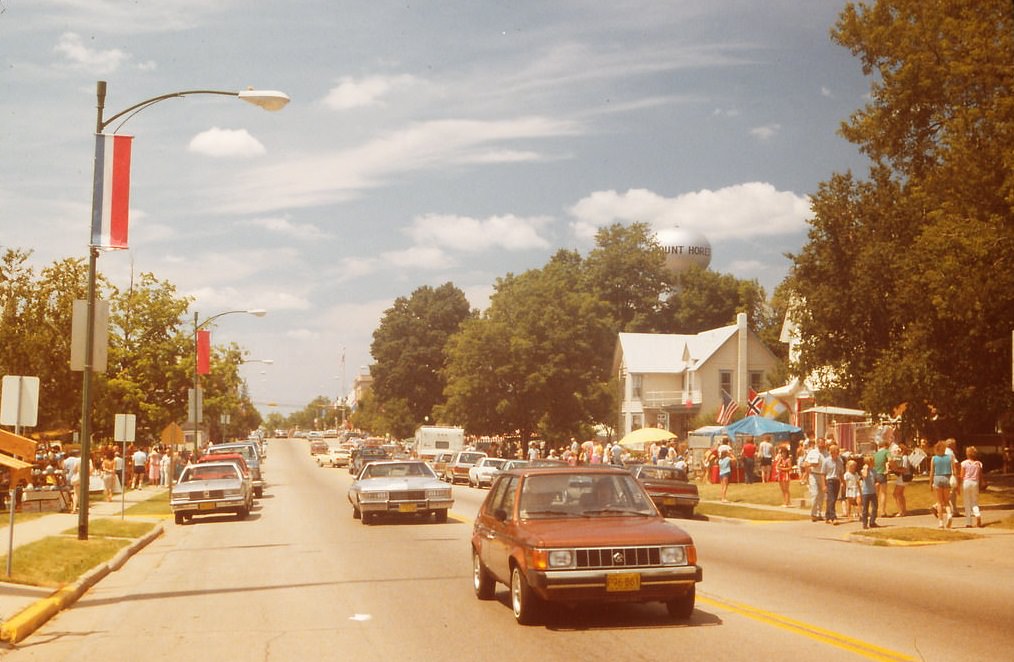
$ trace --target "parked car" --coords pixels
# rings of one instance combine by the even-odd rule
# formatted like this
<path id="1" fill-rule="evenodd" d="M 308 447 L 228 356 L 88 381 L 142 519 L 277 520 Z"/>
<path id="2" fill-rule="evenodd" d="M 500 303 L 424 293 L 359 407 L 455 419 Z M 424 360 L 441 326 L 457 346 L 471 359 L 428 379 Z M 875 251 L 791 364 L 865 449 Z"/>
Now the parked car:
<path id="1" fill-rule="evenodd" d="M 353 448 L 349 444 L 342 442 L 333 442 L 328 442 L 327 464 L 332 467 L 344 467 L 348 466 Z"/>
<path id="2" fill-rule="evenodd" d="M 234 462 L 238 466 L 245 477 L 252 482 L 252 473 L 242 454 L 238 453 L 215 453 L 202 455 L 199 459 L 197 463 L 203 463 L 229 461 Z"/>
<path id="3" fill-rule="evenodd" d="M 196 515 L 217 514 L 224 512 L 234 512 L 241 521 L 247 517 L 252 508 L 253 494 L 250 480 L 244 477 L 238 465 L 232 461 L 191 464 L 185 467 L 180 478 L 171 490 L 170 505 L 176 524 L 182 524 Z"/>
<path id="4" fill-rule="evenodd" d="M 659 511 L 668 516 L 678 514 L 689 518 L 693 516 L 694 511 L 700 499 L 697 485 L 686 480 L 685 474 L 674 467 L 662 465 L 630 465 L 628 469 L 649 494 Z"/>
<path id="5" fill-rule="evenodd" d="M 353 475 L 358 475 L 362 470 L 364 466 L 370 462 L 390 459 L 383 447 L 379 446 L 362 446 L 352 452 L 349 464 L 349 473 Z"/>
<path id="6" fill-rule="evenodd" d="M 447 464 L 454 456 L 455 451 L 438 451 L 429 462 L 431 467 L 438 476 L 442 478 L 446 469 Z"/>
<path id="7" fill-rule="evenodd" d="M 507 459 L 497 458 L 483 457 L 474 465 L 468 469 L 468 482 L 471 487 L 480 487 L 491 485 L 494 475 L 507 463 Z"/>
<path id="8" fill-rule="evenodd" d="M 237 452 L 243 455 L 250 469 L 252 477 L 253 492 L 257 498 L 261 498 L 263 494 L 264 481 L 262 475 L 261 459 L 256 445 L 245 442 L 235 442 L 237 443 L 221 444 L 209 446 L 206 450 L 206 454 L 219 453 L 230 453 Z"/>
<path id="9" fill-rule="evenodd" d="M 348 491 L 348 498 L 353 508 L 353 517 L 362 519 L 363 524 L 370 524 L 375 517 L 383 513 L 398 514 L 408 514 L 427 517 L 432 513 L 438 522 L 446 522 L 448 510 L 453 506 L 452 489 L 442 483 L 426 462 L 417 460 L 375 461 L 366 464 Z"/>
<path id="10" fill-rule="evenodd" d="M 310 442 L 309 447 L 309 451 L 312 458 L 314 459 L 318 466 L 323 466 L 322 458 L 325 458 L 328 454 L 328 444 L 322 440 L 315 440 Z"/>
<path id="11" fill-rule="evenodd" d="M 481 600 L 493 599 L 497 582 L 508 586 L 514 618 L 522 625 L 538 622 L 547 603 L 664 602 L 671 616 L 687 620 L 694 610 L 696 583 L 702 581 L 702 569 L 697 563 L 697 552 L 690 535 L 661 516 L 641 484 L 624 468 L 601 465 L 578 467 L 528 467 L 499 474 L 476 517 L 471 542 L 474 593 Z"/>
<path id="12" fill-rule="evenodd" d="M 456 451 L 444 468 L 443 479 L 453 484 L 460 480 L 467 481 L 469 469 L 486 456 L 486 453 L 478 451 Z"/>

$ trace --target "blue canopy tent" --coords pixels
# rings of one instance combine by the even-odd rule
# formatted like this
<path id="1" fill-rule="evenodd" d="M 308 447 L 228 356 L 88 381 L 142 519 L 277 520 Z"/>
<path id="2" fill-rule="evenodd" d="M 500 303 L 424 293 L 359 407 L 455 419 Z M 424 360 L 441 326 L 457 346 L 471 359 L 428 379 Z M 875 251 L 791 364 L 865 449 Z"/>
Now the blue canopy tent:
<path id="1" fill-rule="evenodd" d="M 748 416 L 722 428 L 724 433 L 730 437 L 743 436 L 755 436 L 769 435 L 778 440 L 787 440 L 793 435 L 802 434 L 802 428 L 759 416 Z"/>

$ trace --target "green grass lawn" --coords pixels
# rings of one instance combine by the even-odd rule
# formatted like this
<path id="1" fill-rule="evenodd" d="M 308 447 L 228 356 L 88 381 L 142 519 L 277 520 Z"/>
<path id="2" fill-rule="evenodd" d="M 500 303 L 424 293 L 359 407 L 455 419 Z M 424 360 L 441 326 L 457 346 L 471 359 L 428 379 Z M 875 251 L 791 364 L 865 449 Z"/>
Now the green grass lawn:
<path id="1" fill-rule="evenodd" d="M 156 516 L 167 517 L 170 515 L 169 500 L 169 490 L 163 490 L 144 501 L 132 505 L 125 510 L 125 515 L 134 516 Z"/>
<path id="2" fill-rule="evenodd" d="M 82 574 L 99 564 L 111 559 L 134 539 L 142 537 L 157 525 L 151 522 L 131 521 L 109 518 L 100 518 L 89 521 L 89 540 L 77 540 L 77 527 L 68 529 L 60 536 L 52 536 L 14 548 L 11 582 L 50 587 L 59 587 L 75 580 Z M 6 567 L 6 555 L 0 558 L 0 567 Z"/>

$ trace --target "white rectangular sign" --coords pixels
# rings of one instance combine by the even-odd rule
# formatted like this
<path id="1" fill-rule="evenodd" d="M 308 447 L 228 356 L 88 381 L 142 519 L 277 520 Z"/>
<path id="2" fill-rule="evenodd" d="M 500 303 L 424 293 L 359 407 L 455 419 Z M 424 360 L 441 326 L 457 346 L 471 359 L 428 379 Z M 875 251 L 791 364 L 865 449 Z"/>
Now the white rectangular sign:
<path id="1" fill-rule="evenodd" d="M 114 441 L 121 442 L 135 442 L 136 415 L 131 414 L 116 414 L 114 422 Z"/>
<path id="2" fill-rule="evenodd" d="M 2 393 L 0 393 L 0 424 L 18 426 L 33 427 L 37 426 L 40 383 L 39 377 L 31 376 L 13 376 L 9 375 L 2 378 Z"/>

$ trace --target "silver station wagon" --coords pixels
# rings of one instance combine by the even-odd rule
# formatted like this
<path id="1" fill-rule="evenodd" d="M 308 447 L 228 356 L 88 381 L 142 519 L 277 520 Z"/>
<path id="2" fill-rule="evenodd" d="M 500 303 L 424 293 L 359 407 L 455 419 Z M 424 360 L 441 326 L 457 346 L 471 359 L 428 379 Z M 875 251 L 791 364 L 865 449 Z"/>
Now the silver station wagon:
<path id="1" fill-rule="evenodd" d="M 418 516 L 428 517 L 433 514 L 437 522 L 446 522 L 449 509 L 453 506 L 452 490 L 439 479 L 426 462 L 407 460 L 403 461 L 374 461 L 365 465 L 348 491 L 348 498 L 353 508 L 353 518 L 361 518 L 363 524 L 369 524 L 377 517 L 383 514 Z"/>

